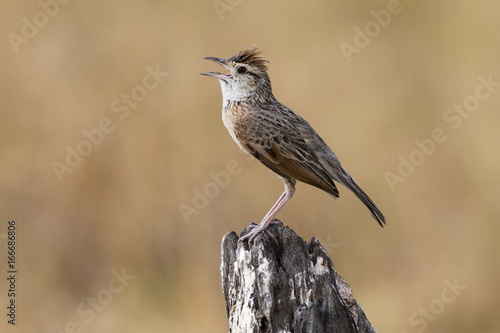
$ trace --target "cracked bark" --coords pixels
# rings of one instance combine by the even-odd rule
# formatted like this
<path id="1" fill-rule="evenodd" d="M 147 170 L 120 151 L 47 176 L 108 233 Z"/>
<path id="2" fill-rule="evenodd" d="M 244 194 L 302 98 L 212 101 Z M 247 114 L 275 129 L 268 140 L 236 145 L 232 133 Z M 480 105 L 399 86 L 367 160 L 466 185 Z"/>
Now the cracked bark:
<path id="1" fill-rule="evenodd" d="M 300 333 L 313 332 L 372 333 L 376 332 L 367 319 L 361 307 L 355 299 L 349 286 L 336 271 L 331 260 L 322 246 L 315 237 L 308 244 L 287 226 L 272 225 L 269 230 L 275 235 L 278 244 L 265 233 L 259 235 L 250 247 L 247 242 L 238 243 L 239 236 L 234 232 L 227 233 L 223 238 L 221 248 L 221 269 L 222 287 L 226 303 L 226 311 L 230 333 L 249 332 L 291 332 Z M 241 234 L 246 234 L 246 228 Z"/>

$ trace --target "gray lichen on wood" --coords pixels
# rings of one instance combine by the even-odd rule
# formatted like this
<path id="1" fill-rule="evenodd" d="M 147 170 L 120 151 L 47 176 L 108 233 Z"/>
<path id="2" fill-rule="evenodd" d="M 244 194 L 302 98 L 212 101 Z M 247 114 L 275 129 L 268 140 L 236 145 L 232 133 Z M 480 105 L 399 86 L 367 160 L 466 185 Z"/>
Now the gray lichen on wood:
<path id="1" fill-rule="evenodd" d="M 288 227 L 273 225 L 269 229 L 276 237 L 277 242 L 265 233 L 257 237 L 250 247 L 247 242 L 238 243 L 239 236 L 234 232 L 227 233 L 222 240 L 221 267 L 222 287 L 226 302 L 226 309 L 229 327 L 229 332 L 302 332 L 339 332 L 346 333 L 351 332 L 370 333 L 375 332 L 358 303 L 354 298 L 351 289 L 336 271 L 331 260 L 318 240 L 314 238 L 308 244 Z"/>

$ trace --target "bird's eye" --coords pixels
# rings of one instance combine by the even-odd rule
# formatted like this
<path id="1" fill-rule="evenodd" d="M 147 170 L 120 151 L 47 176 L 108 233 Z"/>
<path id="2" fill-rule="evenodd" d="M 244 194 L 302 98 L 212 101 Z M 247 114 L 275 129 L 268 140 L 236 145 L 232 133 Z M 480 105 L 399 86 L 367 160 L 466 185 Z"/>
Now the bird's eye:
<path id="1" fill-rule="evenodd" d="M 245 74 L 247 71 L 248 70 L 244 67 L 239 67 L 237 70 L 238 73 L 241 74 Z"/>

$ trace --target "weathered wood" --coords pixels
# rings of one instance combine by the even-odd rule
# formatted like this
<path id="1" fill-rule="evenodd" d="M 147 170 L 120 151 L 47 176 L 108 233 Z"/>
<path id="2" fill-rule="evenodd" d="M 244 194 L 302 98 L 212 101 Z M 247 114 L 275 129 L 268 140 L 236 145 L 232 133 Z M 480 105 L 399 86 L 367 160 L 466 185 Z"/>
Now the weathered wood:
<path id="1" fill-rule="evenodd" d="M 371 333 L 375 332 L 358 303 L 354 298 L 351 289 L 336 271 L 331 260 L 317 239 L 313 237 L 309 245 L 290 228 L 278 225 L 271 225 L 270 230 L 276 237 L 277 243 L 267 234 L 258 235 L 251 247 L 247 242 L 238 243 L 239 236 L 234 232 L 227 233 L 222 240 L 221 250 L 221 267 L 222 287 L 226 302 L 226 309 L 230 333 L 249 332 L 279 332 L 312 333 L 333 332 L 350 333 L 348 332 Z M 241 234 L 246 234 L 246 228 Z"/>

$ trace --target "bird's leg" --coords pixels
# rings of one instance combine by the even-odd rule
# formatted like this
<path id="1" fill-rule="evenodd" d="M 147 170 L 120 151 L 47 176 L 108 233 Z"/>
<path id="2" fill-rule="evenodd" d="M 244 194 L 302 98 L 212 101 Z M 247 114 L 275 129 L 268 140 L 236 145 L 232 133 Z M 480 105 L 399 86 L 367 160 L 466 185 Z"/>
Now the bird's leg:
<path id="1" fill-rule="evenodd" d="M 287 201 L 291 199 L 295 191 L 295 185 L 296 181 L 293 179 L 288 179 L 280 177 L 283 181 L 285 186 L 285 190 L 263 219 L 260 224 L 251 229 L 248 233 L 240 238 L 239 243 L 247 239 L 251 244 L 255 238 L 260 232 L 267 231 L 267 227 L 271 224 L 277 222 L 273 222 L 274 218 L 279 211 L 284 205 Z M 270 235 L 274 238 L 272 234 Z"/>

